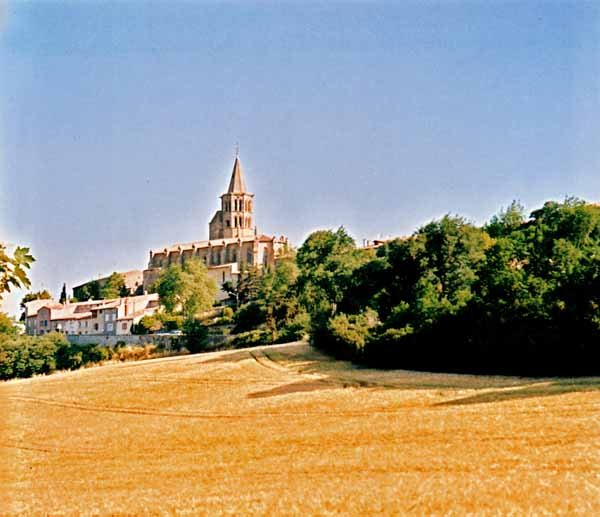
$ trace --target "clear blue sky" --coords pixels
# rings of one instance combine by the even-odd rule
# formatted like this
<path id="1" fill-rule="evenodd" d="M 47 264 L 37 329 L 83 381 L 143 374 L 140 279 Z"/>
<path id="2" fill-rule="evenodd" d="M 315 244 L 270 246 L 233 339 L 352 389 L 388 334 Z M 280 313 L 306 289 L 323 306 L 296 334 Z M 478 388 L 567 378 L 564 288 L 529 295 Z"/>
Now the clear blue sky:
<path id="1" fill-rule="evenodd" d="M 288 234 L 297 246 L 312 229 L 346 226 L 357 239 L 409 234 L 426 221 L 453 212 L 480 223 L 515 198 L 531 210 L 547 199 L 575 195 L 592 200 L 600 200 L 600 3 L 571 1 L 316 2 L 7 2 L 0 13 L 0 239 L 30 246 L 38 260 L 32 272 L 33 288 L 45 287 L 57 295 L 64 281 L 70 287 L 102 273 L 145 267 L 149 248 L 207 237 L 208 223 L 227 184 L 238 140 L 249 188 L 256 194 L 256 219 L 262 233 Z M 12 313 L 22 292 L 5 304 Z"/>

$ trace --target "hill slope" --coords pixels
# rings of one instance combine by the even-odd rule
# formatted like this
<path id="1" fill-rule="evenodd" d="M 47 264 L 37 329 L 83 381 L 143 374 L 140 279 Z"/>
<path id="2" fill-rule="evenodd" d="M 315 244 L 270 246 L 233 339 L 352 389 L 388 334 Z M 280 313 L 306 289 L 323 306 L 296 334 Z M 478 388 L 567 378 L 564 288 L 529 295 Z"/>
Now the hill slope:
<path id="1" fill-rule="evenodd" d="M 322 356 L 302 343 L 114 365 L 34 379 L 0 384 L 0 447 L 1 513 L 155 513 L 179 511 L 191 514 L 225 511 L 234 514 L 263 513 L 403 513 L 532 512 L 600 514 L 600 379 L 555 380 L 449 375 L 361 369 Z"/>

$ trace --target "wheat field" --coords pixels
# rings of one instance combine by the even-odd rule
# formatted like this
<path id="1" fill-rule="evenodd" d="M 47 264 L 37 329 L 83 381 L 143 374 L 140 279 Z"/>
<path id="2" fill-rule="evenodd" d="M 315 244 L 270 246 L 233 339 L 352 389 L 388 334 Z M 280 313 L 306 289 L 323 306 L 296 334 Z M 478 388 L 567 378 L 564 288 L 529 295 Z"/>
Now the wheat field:
<path id="1" fill-rule="evenodd" d="M 304 343 L 110 365 L 0 384 L 0 514 L 5 515 L 243 515 L 420 514 L 600 515 L 600 378 L 540 379 L 433 374 L 397 370 L 384 372 L 359 368 L 323 356 Z"/>

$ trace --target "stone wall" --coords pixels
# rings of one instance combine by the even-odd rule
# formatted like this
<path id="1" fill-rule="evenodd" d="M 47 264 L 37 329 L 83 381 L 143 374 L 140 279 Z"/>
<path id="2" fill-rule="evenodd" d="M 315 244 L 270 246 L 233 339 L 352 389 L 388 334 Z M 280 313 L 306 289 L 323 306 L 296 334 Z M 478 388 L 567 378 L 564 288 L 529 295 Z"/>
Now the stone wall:
<path id="1" fill-rule="evenodd" d="M 155 344 L 168 350 L 173 347 L 177 348 L 178 342 L 183 336 L 170 334 L 148 334 L 146 335 L 118 335 L 114 336 L 102 335 L 65 335 L 69 342 L 73 344 L 96 344 L 106 346 L 114 346 L 119 342 L 123 342 L 128 345 L 139 346 L 143 346 L 147 344 Z M 207 349 L 223 346 L 233 338 L 228 335 L 209 333 Z"/>
<path id="2" fill-rule="evenodd" d="M 113 346 L 122 341 L 128 345 L 138 345 L 142 346 L 146 344 L 155 344 L 163 346 L 170 349 L 172 341 L 175 344 L 180 336 L 160 334 L 149 334 L 147 335 L 67 335 L 66 337 L 70 343 L 77 344 L 95 344 L 109 346 Z"/>

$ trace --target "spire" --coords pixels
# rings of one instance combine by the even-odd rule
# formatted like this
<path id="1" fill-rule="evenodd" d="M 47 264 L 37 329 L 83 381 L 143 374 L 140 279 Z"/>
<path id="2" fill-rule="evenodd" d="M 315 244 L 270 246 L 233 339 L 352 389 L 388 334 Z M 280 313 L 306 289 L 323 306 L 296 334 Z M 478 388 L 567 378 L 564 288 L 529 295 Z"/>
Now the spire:
<path id="1" fill-rule="evenodd" d="M 241 166 L 238 153 L 236 156 L 234 164 L 231 178 L 229 186 L 227 193 L 241 193 L 246 192 L 246 187 Z"/>

